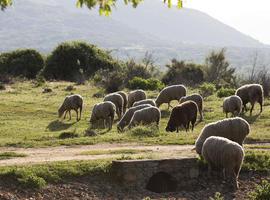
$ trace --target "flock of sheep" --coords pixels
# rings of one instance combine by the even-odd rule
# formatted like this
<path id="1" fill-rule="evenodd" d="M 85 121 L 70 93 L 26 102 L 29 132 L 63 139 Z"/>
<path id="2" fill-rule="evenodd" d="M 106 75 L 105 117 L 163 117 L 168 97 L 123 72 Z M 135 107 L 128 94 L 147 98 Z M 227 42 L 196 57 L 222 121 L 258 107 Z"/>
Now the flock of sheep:
<path id="1" fill-rule="evenodd" d="M 151 99 L 147 99 L 146 93 L 142 90 L 136 90 L 131 92 L 127 95 L 125 92 L 121 91 L 106 95 L 103 102 L 94 105 L 90 119 L 90 123 L 94 126 L 100 119 L 103 123 L 104 127 L 108 126 L 109 130 L 112 128 L 115 114 L 117 114 L 119 121 L 117 124 L 118 131 L 124 131 L 125 127 L 131 128 L 140 124 L 145 125 L 155 123 L 158 127 L 161 116 L 161 113 L 159 108 L 162 104 L 167 103 L 169 108 L 171 107 L 170 102 L 174 100 L 179 101 L 179 105 L 173 107 L 166 127 L 166 131 L 179 131 L 179 127 L 184 127 L 187 132 L 191 126 L 192 131 L 197 120 L 197 113 L 199 112 L 201 122 L 203 119 L 203 98 L 198 94 L 194 94 L 187 96 L 187 88 L 183 85 L 173 85 L 165 88 L 161 91 L 155 100 Z M 208 172 L 211 173 L 212 168 L 218 168 L 222 169 L 224 177 L 229 177 L 234 187 L 238 189 L 238 177 L 244 157 L 243 142 L 250 131 L 250 127 L 247 121 L 242 118 L 238 117 L 242 111 L 247 111 L 246 104 L 250 102 L 251 106 L 250 115 L 251 115 L 255 103 L 259 102 L 262 113 L 263 97 L 263 90 L 261 85 L 257 84 L 248 84 L 237 89 L 235 95 L 230 96 L 225 98 L 223 102 L 223 111 L 226 115 L 230 112 L 234 118 L 225 119 L 208 124 L 203 128 L 195 143 L 195 151 L 206 160 L 208 164 Z M 66 97 L 58 112 L 60 117 L 65 113 L 64 119 L 68 112 L 70 116 L 70 110 L 75 110 L 77 115 L 77 120 L 80 120 L 83 103 L 83 98 L 79 95 L 72 95 Z"/>

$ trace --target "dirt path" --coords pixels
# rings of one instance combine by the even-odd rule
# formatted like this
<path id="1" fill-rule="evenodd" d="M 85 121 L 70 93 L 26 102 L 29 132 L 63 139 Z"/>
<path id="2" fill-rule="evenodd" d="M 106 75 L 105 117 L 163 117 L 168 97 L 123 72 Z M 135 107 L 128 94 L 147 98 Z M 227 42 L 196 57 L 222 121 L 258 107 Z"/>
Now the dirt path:
<path id="1" fill-rule="evenodd" d="M 171 145 L 163 146 L 165 145 L 145 146 L 133 144 L 99 144 L 97 145 L 75 146 L 64 146 L 44 148 L 17 148 L 7 147 L 0 148 L 0 152 L 11 152 L 22 153 L 28 155 L 25 157 L 17 157 L 4 160 L 0 160 L 0 166 L 20 165 L 31 164 L 43 163 L 57 161 L 80 160 L 92 160 L 108 158 L 116 158 L 121 156 L 121 153 L 117 154 L 87 155 L 80 155 L 84 152 L 95 150 L 96 151 L 129 149 L 142 150 L 150 150 L 149 152 L 142 154 L 144 153 L 132 154 L 135 155 L 142 155 L 146 154 L 154 156 L 160 158 L 178 158 L 195 157 L 196 155 L 195 151 L 192 151 L 193 145 Z"/>

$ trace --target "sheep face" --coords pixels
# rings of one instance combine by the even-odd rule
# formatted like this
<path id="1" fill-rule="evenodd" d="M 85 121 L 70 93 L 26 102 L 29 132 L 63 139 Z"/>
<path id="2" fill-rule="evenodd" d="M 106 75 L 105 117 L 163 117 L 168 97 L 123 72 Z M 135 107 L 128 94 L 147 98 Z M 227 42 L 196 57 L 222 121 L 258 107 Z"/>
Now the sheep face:
<path id="1" fill-rule="evenodd" d="M 176 127 L 170 124 L 168 124 L 166 128 L 167 133 L 168 132 L 172 132 L 176 131 Z"/>
<path id="2" fill-rule="evenodd" d="M 58 116 L 60 119 L 63 115 L 65 110 L 61 107 L 58 109 Z"/>

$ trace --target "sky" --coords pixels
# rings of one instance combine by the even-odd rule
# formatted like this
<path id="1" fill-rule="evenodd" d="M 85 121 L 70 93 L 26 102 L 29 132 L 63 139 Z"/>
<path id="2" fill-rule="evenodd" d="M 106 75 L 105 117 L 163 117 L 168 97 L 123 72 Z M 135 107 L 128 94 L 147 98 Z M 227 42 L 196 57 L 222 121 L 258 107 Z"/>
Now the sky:
<path id="1" fill-rule="evenodd" d="M 270 0 L 183 0 L 184 4 L 184 7 L 196 9 L 204 12 L 226 24 L 266 44 L 270 44 Z"/>

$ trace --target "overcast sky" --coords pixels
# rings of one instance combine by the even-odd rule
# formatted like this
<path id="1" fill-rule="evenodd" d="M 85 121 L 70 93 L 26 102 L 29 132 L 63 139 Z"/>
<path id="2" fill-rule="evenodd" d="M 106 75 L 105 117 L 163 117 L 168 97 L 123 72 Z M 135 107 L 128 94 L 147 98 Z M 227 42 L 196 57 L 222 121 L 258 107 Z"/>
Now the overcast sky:
<path id="1" fill-rule="evenodd" d="M 270 0 L 184 0 L 184 7 L 193 8 L 204 12 L 221 21 L 226 24 L 231 26 L 244 33 L 251 36 L 256 39 L 264 43 L 270 44 Z"/>

